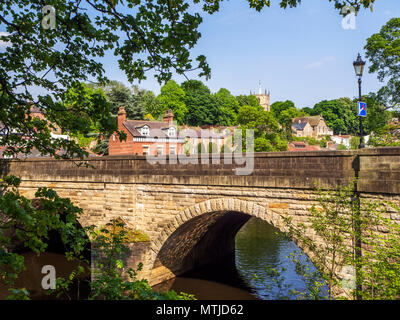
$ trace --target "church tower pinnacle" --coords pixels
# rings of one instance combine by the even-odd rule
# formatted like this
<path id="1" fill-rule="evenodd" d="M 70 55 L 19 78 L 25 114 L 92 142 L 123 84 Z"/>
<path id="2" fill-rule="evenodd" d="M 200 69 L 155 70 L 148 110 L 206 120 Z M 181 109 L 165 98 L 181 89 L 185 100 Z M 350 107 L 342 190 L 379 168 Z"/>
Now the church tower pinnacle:
<path id="1" fill-rule="evenodd" d="M 265 88 L 265 93 L 263 94 L 262 92 L 261 81 L 259 81 L 259 87 L 258 94 L 253 94 L 258 100 L 260 104 L 264 109 L 266 111 L 270 111 L 270 92 L 267 93 L 267 90 Z"/>

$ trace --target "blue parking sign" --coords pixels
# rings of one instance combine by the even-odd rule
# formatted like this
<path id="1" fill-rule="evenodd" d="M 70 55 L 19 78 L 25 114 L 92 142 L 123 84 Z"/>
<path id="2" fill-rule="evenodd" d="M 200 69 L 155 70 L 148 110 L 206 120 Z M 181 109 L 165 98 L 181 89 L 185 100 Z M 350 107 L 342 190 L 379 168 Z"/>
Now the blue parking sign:
<path id="1" fill-rule="evenodd" d="M 367 104 L 363 102 L 358 102 L 358 116 L 367 117 Z"/>

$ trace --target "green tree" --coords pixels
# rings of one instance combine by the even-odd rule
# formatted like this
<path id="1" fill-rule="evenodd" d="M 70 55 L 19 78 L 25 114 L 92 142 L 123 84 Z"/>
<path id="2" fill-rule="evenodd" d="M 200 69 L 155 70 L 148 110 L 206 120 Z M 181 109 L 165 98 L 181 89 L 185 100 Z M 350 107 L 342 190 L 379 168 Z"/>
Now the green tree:
<path id="1" fill-rule="evenodd" d="M 257 107 L 251 106 L 243 106 L 239 108 L 238 121 L 242 130 L 242 145 L 246 147 L 246 139 L 245 130 L 248 129 L 254 130 L 254 151 L 257 152 L 280 151 L 287 151 L 287 141 L 281 138 L 279 131 L 279 125 L 277 121 L 271 113 Z"/>
<path id="2" fill-rule="evenodd" d="M 293 118 L 295 118 L 300 117 L 304 115 L 304 113 L 293 107 L 284 110 L 280 113 L 279 120 L 278 120 L 282 126 L 284 135 L 287 140 L 291 141 L 293 136 L 292 131 Z"/>
<path id="3" fill-rule="evenodd" d="M 222 87 L 215 95 L 216 104 L 217 104 L 220 111 L 220 116 L 218 120 L 218 124 L 228 126 L 234 125 L 237 123 L 237 119 L 236 119 L 239 107 L 239 104 L 236 99 L 233 95 L 231 95 L 230 91 Z"/>
<path id="4" fill-rule="evenodd" d="M 113 121 L 110 112 L 110 106 L 103 92 L 100 88 L 92 88 L 83 83 L 76 83 L 63 95 L 63 106 L 66 110 L 74 115 L 73 119 L 75 126 L 70 124 L 71 129 L 65 133 L 69 134 L 71 137 L 76 138 L 80 147 L 88 147 L 91 141 L 96 140 L 100 143 L 102 139 L 101 132 L 104 132 L 106 127 L 109 126 L 109 122 Z M 103 105 L 103 111 L 106 115 L 108 112 L 108 117 L 101 121 L 97 120 L 93 113 L 98 111 L 99 106 Z M 58 118 L 60 125 L 66 122 L 65 119 Z M 85 106 L 85 108 L 81 108 L 78 106 Z"/>
<path id="5" fill-rule="evenodd" d="M 159 109 L 156 95 L 151 91 L 146 89 L 142 97 L 141 102 L 142 103 L 144 107 L 145 113 L 144 119 L 146 119 L 146 116 L 150 115 L 157 114 L 158 109 Z"/>
<path id="6" fill-rule="evenodd" d="M 258 99 L 253 95 L 240 95 L 236 97 L 236 99 L 240 107 L 243 106 L 250 106 L 262 108 L 260 104 Z"/>
<path id="7" fill-rule="evenodd" d="M 364 121 L 364 131 L 367 133 L 375 132 L 384 127 L 387 123 L 387 122 L 391 117 L 391 112 L 389 112 L 383 103 L 379 99 L 379 95 L 372 93 L 368 95 L 363 97 L 363 102 L 366 102 L 368 110 L 366 119 Z"/>
<path id="8" fill-rule="evenodd" d="M 272 104 L 271 107 L 271 112 L 278 121 L 282 127 L 283 136 L 286 140 L 291 141 L 292 139 L 292 119 L 298 117 L 304 116 L 303 112 L 295 108 L 294 102 L 288 100 L 284 102 L 279 101 Z"/>
<path id="9" fill-rule="evenodd" d="M 313 109 L 313 115 L 322 115 L 327 125 L 333 130 L 335 134 L 343 133 L 344 134 L 354 133 L 358 132 L 358 118 L 356 114 L 357 110 L 357 107 L 355 102 L 348 98 L 342 98 L 328 101 L 324 100 L 316 104 Z"/>
<path id="10" fill-rule="evenodd" d="M 400 101 L 400 83 L 399 79 L 400 75 L 400 55 L 399 51 L 400 47 L 400 37 L 399 33 L 400 27 L 400 18 L 393 18 L 386 23 L 381 29 L 379 33 L 373 35 L 367 39 L 367 43 L 365 47 L 367 57 L 371 64 L 369 68 L 369 73 L 377 72 L 378 80 L 387 83 L 379 90 L 378 95 L 379 99 L 384 102 L 385 106 L 389 108 L 393 107 L 398 108 Z"/>
<path id="11" fill-rule="evenodd" d="M 131 119 L 143 120 L 149 109 L 154 108 L 154 105 L 157 103 L 155 95 L 152 91 L 140 88 L 136 85 L 132 86 L 133 94 L 131 98 L 132 102 L 130 108 L 126 109 L 127 117 Z"/>
<path id="12" fill-rule="evenodd" d="M 141 271 L 142 266 L 141 262 L 136 270 L 127 266 L 127 260 L 132 251 L 127 244 L 132 243 L 130 232 L 123 221 L 117 219 L 98 229 L 91 228 L 91 237 L 94 250 L 95 250 L 93 267 L 94 279 L 90 284 L 91 289 L 90 300 L 98 299 L 109 300 L 194 300 L 193 296 L 182 293 L 178 294 L 174 291 L 160 293 L 153 291 L 151 287 L 146 279 L 137 280 L 137 271 Z"/>
<path id="13" fill-rule="evenodd" d="M 122 83 L 118 81 L 111 81 L 105 88 L 104 86 L 104 91 L 111 106 L 111 111 L 113 115 L 117 115 L 119 108 L 123 107 L 130 112 L 133 105 L 132 97 L 132 93 L 131 89 L 126 86 Z M 128 118 L 132 117 L 129 113 Z"/>
<path id="14" fill-rule="evenodd" d="M 360 138 L 355 136 L 353 136 L 350 141 L 350 149 L 353 150 L 357 150 L 360 143 Z"/>
<path id="15" fill-rule="evenodd" d="M 174 80 L 170 80 L 161 88 L 161 92 L 157 99 L 158 111 L 152 115 L 156 118 L 163 115 L 166 110 L 171 109 L 174 115 L 174 119 L 177 121 L 178 125 L 182 125 L 186 116 L 188 109 L 185 104 L 185 92 Z"/>
<path id="16" fill-rule="evenodd" d="M 281 119 L 281 113 L 286 110 L 289 109 L 295 109 L 295 106 L 293 102 L 289 100 L 288 100 L 284 102 L 279 101 L 275 102 L 271 105 L 270 109 L 276 119 L 282 124 Z"/>
<path id="17" fill-rule="evenodd" d="M 24 288 L 13 288 L 14 282 L 21 271 L 25 270 L 24 257 L 12 249 L 19 245 L 38 254 L 45 252 L 48 245 L 49 237 L 52 232 L 59 234 L 66 251 L 66 256 L 70 259 L 84 260 L 83 253 L 87 240 L 86 234 L 79 224 L 77 219 L 82 214 L 82 210 L 71 203 L 69 199 L 59 197 L 53 189 L 39 188 L 36 193 L 33 201 L 21 195 L 18 190 L 21 180 L 15 176 L 10 176 L 1 181 L 0 189 L 0 205 L 2 209 L 0 213 L 0 281 L 10 287 L 11 299 L 29 299 L 29 292 Z"/>
<path id="18" fill-rule="evenodd" d="M 205 86 L 201 81 L 195 80 L 189 80 L 182 83 L 181 86 L 185 93 L 185 103 L 188 110 L 185 121 L 186 124 L 192 126 L 200 126 L 205 125 L 218 124 L 219 119 L 221 118 L 222 112 L 217 103 L 214 95 L 212 95 L 208 87 Z"/>
<path id="19" fill-rule="evenodd" d="M 98 88 L 102 89 L 106 96 L 111 108 L 110 109 L 114 117 L 116 117 L 120 107 L 124 107 L 127 114 L 127 119 L 133 119 L 140 120 L 144 119 L 144 116 L 148 107 L 147 103 L 154 103 L 150 100 L 154 94 L 150 91 L 144 89 L 140 89 L 136 84 L 131 89 L 121 82 L 114 80 L 108 82 L 105 84 L 90 84 L 90 87 L 94 88 Z"/>
<path id="20" fill-rule="evenodd" d="M 328 142 L 326 138 L 327 137 L 325 137 L 321 139 L 319 143 L 320 147 L 323 148 L 327 148 L 328 144 Z"/>
<path id="21" fill-rule="evenodd" d="M 305 107 L 299 110 L 304 113 L 305 116 L 312 116 L 317 114 L 314 114 L 314 112 L 313 108 L 307 107 Z"/>
<path id="22" fill-rule="evenodd" d="M 387 125 L 382 128 L 377 130 L 371 134 L 368 144 L 374 147 L 400 146 L 400 131 L 397 127 L 396 125 Z"/>
<path id="23" fill-rule="evenodd" d="M 310 209 L 311 215 L 306 224 L 293 225 L 291 218 L 284 218 L 288 232 L 288 236 L 294 239 L 312 254 L 314 264 L 328 286 L 330 299 L 340 296 L 344 298 L 370 300 L 391 300 L 398 299 L 400 292 L 400 246 L 398 241 L 400 234 L 400 225 L 388 217 L 388 211 L 400 212 L 400 208 L 394 203 L 386 201 L 368 200 L 357 197 L 354 192 L 354 182 L 347 187 L 331 191 L 318 191 L 318 204 Z M 350 267 L 355 271 L 352 281 L 353 285 L 344 282 L 341 275 L 345 269 Z M 321 281 L 317 279 L 314 286 L 316 294 L 321 288 Z M 311 228 L 314 234 L 312 238 L 305 232 L 305 228 Z M 321 241 L 314 241 L 317 237 Z"/>

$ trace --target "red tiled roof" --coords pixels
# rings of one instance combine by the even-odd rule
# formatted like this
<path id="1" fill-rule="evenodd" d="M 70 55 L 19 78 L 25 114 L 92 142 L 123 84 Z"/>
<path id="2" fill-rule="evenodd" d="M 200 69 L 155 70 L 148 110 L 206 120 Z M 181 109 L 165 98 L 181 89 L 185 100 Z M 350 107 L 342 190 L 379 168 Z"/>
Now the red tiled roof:
<path id="1" fill-rule="evenodd" d="M 288 151 L 317 151 L 321 150 L 321 147 L 318 145 L 309 145 L 304 142 L 298 141 L 294 141 L 288 145 Z M 303 147 L 300 147 L 301 146 Z"/>

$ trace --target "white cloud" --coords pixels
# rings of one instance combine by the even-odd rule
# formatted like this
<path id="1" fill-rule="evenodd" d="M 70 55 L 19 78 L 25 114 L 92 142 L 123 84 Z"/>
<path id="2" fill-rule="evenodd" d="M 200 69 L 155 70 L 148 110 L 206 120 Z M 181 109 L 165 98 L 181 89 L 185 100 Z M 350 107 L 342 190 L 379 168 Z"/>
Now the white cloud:
<path id="1" fill-rule="evenodd" d="M 11 43 L 9 42 L 5 42 L 7 41 L 0 40 L 0 48 L 8 46 Z M 6 32 L 0 32 L 0 37 L 3 36 L 7 36 L 10 34 Z"/>
<path id="2" fill-rule="evenodd" d="M 337 59 L 333 56 L 330 56 L 326 57 L 317 61 L 311 63 L 305 66 L 305 69 L 312 69 L 321 67 L 327 63 L 335 61 Z"/>

